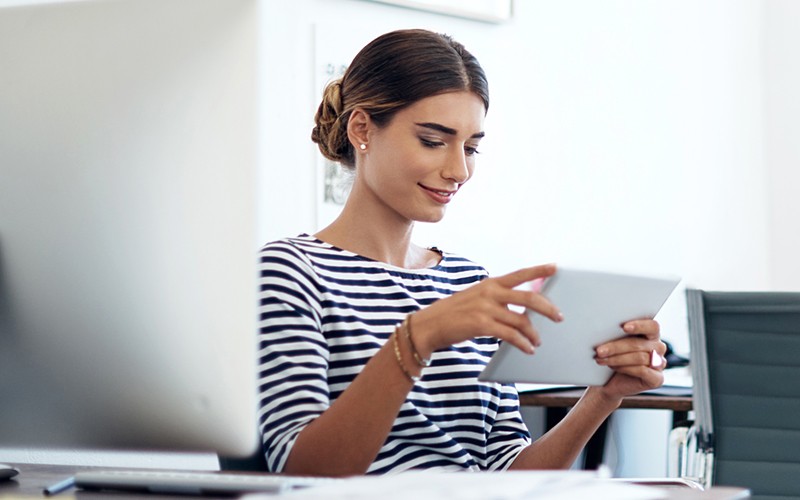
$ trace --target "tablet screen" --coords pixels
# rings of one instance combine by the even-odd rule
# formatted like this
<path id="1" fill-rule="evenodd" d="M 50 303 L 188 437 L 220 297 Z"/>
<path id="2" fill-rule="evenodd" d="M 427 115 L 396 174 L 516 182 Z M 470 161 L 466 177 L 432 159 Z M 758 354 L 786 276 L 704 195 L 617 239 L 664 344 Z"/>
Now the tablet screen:
<path id="1" fill-rule="evenodd" d="M 621 327 L 625 322 L 636 319 L 653 319 L 679 282 L 680 278 L 637 276 L 566 268 L 559 268 L 555 275 L 547 279 L 540 291 L 564 314 L 564 321 L 556 323 L 532 311 L 527 311 L 532 323 L 539 333 L 542 342 L 534 355 L 527 355 L 509 343 L 503 343 L 480 375 L 479 380 L 503 382 L 590 385 L 604 385 L 612 374 L 612 369 L 597 364 L 594 359 L 594 347 L 625 335 Z"/>

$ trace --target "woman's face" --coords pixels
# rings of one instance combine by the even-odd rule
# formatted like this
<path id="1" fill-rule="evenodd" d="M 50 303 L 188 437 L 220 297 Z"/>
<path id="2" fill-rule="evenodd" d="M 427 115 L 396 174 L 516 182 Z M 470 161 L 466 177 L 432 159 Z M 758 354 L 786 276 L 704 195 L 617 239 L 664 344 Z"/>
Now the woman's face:
<path id="1" fill-rule="evenodd" d="M 378 128 L 371 124 L 368 134 L 368 145 L 364 152 L 356 151 L 360 156 L 355 180 L 386 209 L 405 219 L 413 221 L 434 222 L 441 220 L 447 207 L 461 187 L 473 174 L 478 145 L 482 137 L 485 112 L 483 101 L 474 93 L 464 91 L 441 94 L 423 99 L 397 113 L 385 127 Z"/>

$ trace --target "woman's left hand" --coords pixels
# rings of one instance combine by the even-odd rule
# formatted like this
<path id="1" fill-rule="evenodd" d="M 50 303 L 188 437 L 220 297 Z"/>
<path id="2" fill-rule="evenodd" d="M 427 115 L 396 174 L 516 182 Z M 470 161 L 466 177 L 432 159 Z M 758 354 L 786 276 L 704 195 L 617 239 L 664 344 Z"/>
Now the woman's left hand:
<path id="1" fill-rule="evenodd" d="M 615 372 L 611 378 L 602 388 L 602 392 L 610 399 L 620 399 L 626 396 L 657 388 L 663 384 L 663 371 L 666 366 L 664 355 L 666 351 L 666 346 L 660 339 L 660 325 L 654 320 L 634 320 L 624 324 L 623 329 L 627 336 L 598 346 L 595 350 L 595 359 L 598 364 L 612 368 Z"/>

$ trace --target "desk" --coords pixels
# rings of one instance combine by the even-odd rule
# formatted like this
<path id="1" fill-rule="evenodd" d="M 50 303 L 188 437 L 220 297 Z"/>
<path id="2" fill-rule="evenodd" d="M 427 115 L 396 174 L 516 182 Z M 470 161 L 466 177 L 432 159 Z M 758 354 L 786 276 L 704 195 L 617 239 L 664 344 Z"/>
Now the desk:
<path id="1" fill-rule="evenodd" d="M 675 396 L 641 395 L 626 396 L 619 408 L 664 409 L 685 414 L 692 410 L 692 396 Z M 562 390 L 555 390 L 524 392 L 520 392 L 520 404 L 524 406 L 562 407 L 571 407 L 578 401 L 585 391 L 584 389 L 564 389 Z"/>
<path id="2" fill-rule="evenodd" d="M 32 499 L 36 498 L 58 500 L 185 500 L 202 498 L 202 500 L 231 500 L 230 497 L 217 497 L 209 496 L 195 497 L 189 496 L 145 494 L 122 492 L 94 492 L 72 489 L 50 497 L 43 495 L 43 489 L 69 477 L 82 470 L 109 470 L 114 468 L 106 467 L 72 466 L 56 465 L 23 464 L 11 464 L 20 471 L 19 475 L 9 481 L 0 482 L 0 500 L 19 500 L 25 498 Z"/>
<path id="3" fill-rule="evenodd" d="M 546 430 L 551 429 L 565 416 L 570 408 L 575 405 L 586 389 L 564 389 L 562 390 L 553 390 L 526 392 L 520 392 L 520 405 L 546 407 Z M 619 408 L 652 409 L 671 410 L 673 414 L 673 427 L 688 419 L 688 412 L 692 410 L 692 396 L 677 396 L 643 395 L 625 396 Z M 598 429 L 589 441 L 584 452 L 584 469 L 594 470 L 602 464 L 607 430 L 607 420 Z"/>
<path id="4" fill-rule="evenodd" d="M 20 475 L 10 481 L 0 482 L 0 499 L 17 499 L 25 497 L 34 498 L 45 498 L 42 493 L 43 488 L 69 476 L 79 470 L 89 470 L 89 467 L 23 464 L 14 464 L 20 471 Z M 697 491 L 682 487 L 663 487 L 668 500 L 738 500 L 748 498 L 746 489 L 729 487 L 716 487 L 704 492 Z M 55 500 L 66 500 L 72 498 L 79 500 L 170 500 L 197 499 L 202 497 L 103 492 L 71 491 L 52 497 Z M 203 495 L 202 500 L 223 500 L 225 497 L 217 498 Z"/>

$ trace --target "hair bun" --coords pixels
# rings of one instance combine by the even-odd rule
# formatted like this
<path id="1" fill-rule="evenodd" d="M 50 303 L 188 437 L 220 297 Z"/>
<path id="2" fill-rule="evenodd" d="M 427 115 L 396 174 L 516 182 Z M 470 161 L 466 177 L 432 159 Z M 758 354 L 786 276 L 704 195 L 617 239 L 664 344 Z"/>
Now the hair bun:
<path id="1" fill-rule="evenodd" d="M 346 120 L 342 120 L 343 103 L 342 92 L 342 80 L 340 78 L 330 82 L 325 88 L 322 100 L 315 116 L 315 126 L 312 130 L 311 139 L 318 145 L 321 152 L 327 159 L 349 166 L 354 166 L 352 147 L 349 142 L 346 131 Z"/>

